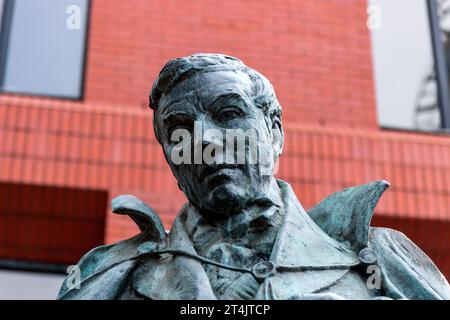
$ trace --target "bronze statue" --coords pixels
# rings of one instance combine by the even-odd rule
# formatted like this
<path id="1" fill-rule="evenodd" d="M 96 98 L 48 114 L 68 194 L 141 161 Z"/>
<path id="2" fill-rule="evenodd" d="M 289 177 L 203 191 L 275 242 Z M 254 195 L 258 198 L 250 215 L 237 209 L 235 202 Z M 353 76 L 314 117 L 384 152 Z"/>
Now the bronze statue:
<path id="1" fill-rule="evenodd" d="M 164 66 L 153 86 L 149 103 L 154 113 L 154 130 L 169 165 L 189 201 L 181 210 L 170 232 L 166 232 L 157 214 L 147 205 L 133 196 L 120 196 L 112 201 L 114 213 L 130 215 L 142 232 L 131 239 L 93 249 L 82 258 L 76 267 L 81 275 L 77 286 L 68 276 L 59 292 L 58 299 L 450 299 L 450 285 L 430 259 L 402 233 L 390 229 L 370 227 L 371 216 L 378 199 L 389 185 L 382 180 L 334 193 L 306 213 L 289 184 L 273 177 L 274 166 L 283 149 L 283 132 L 280 107 L 273 88 L 267 79 L 235 58 L 219 54 L 196 54 L 170 61 Z"/>

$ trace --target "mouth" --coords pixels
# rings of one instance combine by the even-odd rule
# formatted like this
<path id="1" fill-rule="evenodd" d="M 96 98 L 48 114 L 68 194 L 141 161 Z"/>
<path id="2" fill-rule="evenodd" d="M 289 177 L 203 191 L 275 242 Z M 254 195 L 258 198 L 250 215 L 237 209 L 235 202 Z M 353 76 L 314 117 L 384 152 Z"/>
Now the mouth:
<path id="1" fill-rule="evenodd" d="M 202 172 L 200 176 L 200 181 L 205 182 L 209 185 L 217 185 L 225 182 L 230 179 L 233 174 L 237 171 L 243 171 L 239 166 L 223 164 L 224 165 L 210 166 L 206 167 Z"/>

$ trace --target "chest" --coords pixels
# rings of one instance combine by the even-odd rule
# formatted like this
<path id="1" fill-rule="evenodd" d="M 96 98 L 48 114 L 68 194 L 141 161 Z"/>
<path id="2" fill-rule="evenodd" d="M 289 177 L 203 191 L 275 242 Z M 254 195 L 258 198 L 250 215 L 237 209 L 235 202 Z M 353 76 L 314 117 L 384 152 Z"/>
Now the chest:
<path id="1" fill-rule="evenodd" d="M 283 300 L 290 299 L 317 299 L 324 295 L 331 294 L 341 299 L 362 300 L 367 300 L 372 298 L 381 294 L 379 289 L 372 286 L 368 279 L 368 277 L 357 270 L 351 269 L 345 269 L 343 270 L 328 270 L 280 273 L 273 277 L 266 279 L 261 285 L 256 295 L 256 299 L 279 299 Z"/>
<path id="2" fill-rule="evenodd" d="M 252 275 L 247 273 L 243 274 L 239 272 L 229 270 L 214 266 L 206 266 L 205 270 L 215 294 L 219 299 L 253 299 L 270 300 L 303 299 L 307 298 L 318 299 L 320 295 L 331 294 L 342 299 L 363 300 L 367 300 L 381 295 L 381 290 L 370 281 L 370 275 L 363 273 L 363 270 L 351 268 L 343 269 L 318 270 L 291 272 L 282 271 L 280 272 L 276 271 L 273 275 L 265 279 L 257 279 Z"/>

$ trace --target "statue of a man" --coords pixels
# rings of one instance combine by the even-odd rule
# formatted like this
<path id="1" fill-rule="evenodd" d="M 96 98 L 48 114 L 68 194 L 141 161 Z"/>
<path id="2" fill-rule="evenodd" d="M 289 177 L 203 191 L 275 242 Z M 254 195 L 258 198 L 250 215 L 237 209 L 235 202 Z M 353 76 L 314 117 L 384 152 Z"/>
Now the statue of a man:
<path id="1" fill-rule="evenodd" d="M 154 130 L 171 170 L 189 201 L 180 211 L 170 232 L 166 232 L 158 216 L 149 206 L 133 196 L 121 196 L 113 200 L 112 206 L 115 213 L 130 215 L 142 232 L 131 239 L 93 249 L 83 257 L 75 268 L 80 274 L 78 284 L 69 274 L 60 291 L 58 299 L 384 299 L 450 299 L 450 285 L 430 259 L 402 233 L 390 229 L 369 227 L 376 202 L 389 184 L 383 180 L 343 190 L 331 195 L 306 213 L 289 184 L 274 177 L 273 171 L 283 146 L 281 109 L 272 86 L 267 79 L 235 58 L 219 54 L 196 54 L 169 61 L 163 68 L 153 86 L 149 103 L 154 112 Z"/>

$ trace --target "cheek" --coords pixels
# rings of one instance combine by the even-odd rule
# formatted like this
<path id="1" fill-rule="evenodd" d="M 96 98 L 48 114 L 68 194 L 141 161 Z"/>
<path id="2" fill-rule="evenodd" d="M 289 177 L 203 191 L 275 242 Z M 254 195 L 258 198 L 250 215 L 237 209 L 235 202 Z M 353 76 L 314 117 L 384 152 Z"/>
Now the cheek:
<path id="1" fill-rule="evenodd" d="M 178 181 L 183 182 L 183 181 L 192 183 L 196 181 L 196 175 L 193 166 L 192 166 L 188 164 L 174 164 L 174 163 L 170 161 L 169 164 L 174 175 Z"/>
<path id="2" fill-rule="evenodd" d="M 184 165 L 180 164 L 175 164 L 172 160 L 172 154 L 173 146 L 169 145 L 165 145 L 163 149 L 164 155 L 166 159 L 167 163 L 172 170 L 172 171 L 177 178 L 180 176 L 179 173 L 184 171 L 180 168 Z"/>
<path id="3" fill-rule="evenodd" d="M 174 149 L 171 147 L 164 147 L 163 151 L 164 153 L 164 157 L 165 155 L 166 160 L 170 167 L 175 167 L 175 166 L 172 161 L 171 157 L 172 153 L 172 149 Z"/>
<path id="4" fill-rule="evenodd" d="M 271 139 L 270 134 L 266 131 L 268 130 L 261 129 L 259 132 L 258 139 L 258 143 L 259 153 L 261 153 L 261 156 L 267 157 L 268 156 L 272 156 L 273 154 L 273 148 Z"/>

